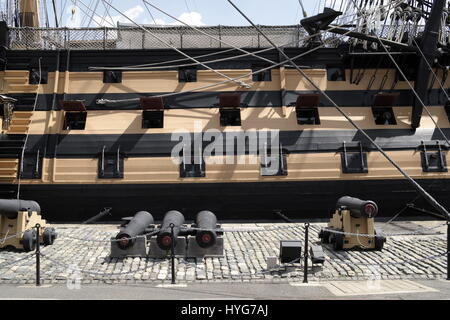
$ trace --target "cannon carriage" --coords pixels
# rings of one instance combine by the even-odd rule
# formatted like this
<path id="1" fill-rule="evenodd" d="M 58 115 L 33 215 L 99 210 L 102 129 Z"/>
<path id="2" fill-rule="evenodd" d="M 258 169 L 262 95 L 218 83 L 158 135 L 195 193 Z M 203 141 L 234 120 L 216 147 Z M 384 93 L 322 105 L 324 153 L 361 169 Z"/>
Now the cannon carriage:
<path id="1" fill-rule="evenodd" d="M 382 250 L 386 239 L 380 232 L 375 229 L 374 218 L 378 212 L 378 207 L 375 202 L 368 200 L 363 200 L 356 198 L 346 196 L 338 199 L 336 205 L 336 209 L 327 227 L 320 230 L 319 237 L 324 244 L 332 244 L 335 250 L 339 250 L 356 248 L 365 249 L 373 249 L 378 251 Z"/>
<path id="2" fill-rule="evenodd" d="M 22 249 L 27 252 L 35 249 L 37 240 L 41 244 L 48 245 L 52 245 L 57 236 L 55 229 L 48 226 L 46 220 L 41 217 L 41 209 L 38 203 L 34 201 L 15 199 L 0 199 L 0 248 L 13 247 L 17 249 Z M 39 240 L 37 236 L 36 224 L 40 226 Z"/>

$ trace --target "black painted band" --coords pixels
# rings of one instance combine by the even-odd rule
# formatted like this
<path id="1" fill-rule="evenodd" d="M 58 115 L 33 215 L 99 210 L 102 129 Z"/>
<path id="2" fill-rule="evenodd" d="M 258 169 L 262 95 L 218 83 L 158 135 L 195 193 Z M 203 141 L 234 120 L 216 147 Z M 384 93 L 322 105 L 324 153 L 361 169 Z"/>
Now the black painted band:
<path id="1" fill-rule="evenodd" d="M 40 150 L 40 154 L 45 153 L 46 158 L 93 158 L 98 156 L 105 145 L 107 152 L 115 152 L 118 148 L 129 157 L 169 157 L 174 146 L 179 143 L 179 140 L 173 140 L 171 133 L 161 134 L 145 134 L 74 134 L 64 135 L 58 134 L 36 135 L 31 134 L 28 138 L 26 152 L 34 153 Z M 361 142 L 365 150 L 370 151 L 378 150 L 357 130 L 299 130 L 297 131 L 280 131 L 280 143 L 285 151 L 291 153 L 320 152 L 341 152 L 345 141 L 348 148 L 355 147 Z M 364 131 L 385 150 L 414 150 L 418 149 L 422 141 L 428 142 L 438 140 L 444 145 L 444 140 L 438 131 L 433 129 L 418 129 L 414 131 L 407 129 L 373 129 Z M 0 154 L 16 154 L 20 151 L 22 137 L 18 135 L 3 135 L 0 141 L 8 141 L 9 147 L 0 148 Z M 234 133 L 228 138 L 224 134 L 223 150 L 234 144 L 230 139 L 235 139 L 234 154 L 242 154 L 236 148 L 238 138 L 244 141 L 245 131 Z M 450 136 L 450 128 L 443 128 L 445 135 Z M 188 134 L 192 142 L 193 140 L 193 133 Z M 204 147 L 211 142 L 203 141 Z M 236 133 L 239 138 L 233 137 Z M 245 151 L 248 153 L 248 144 Z M 260 139 L 265 138 L 260 134 Z"/>
<path id="2" fill-rule="evenodd" d="M 122 93 L 114 94 L 110 93 L 106 94 L 66 94 L 65 98 L 60 94 L 56 95 L 56 110 L 61 110 L 59 106 L 61 100 L 84 100 L 87 110 L 140 110 L 139 101 L 114 103 L 109 103 L 105 105 L 96 104 L 98 99 L 118 100 L 137 99 L 141 97 L 168 94 L 161 91 L 161 93 Z M 278 107 L 282 106 L 282 100 L 287 105 L 295 102 L 299 94 L 306 93 L 311 93 L 314 91 L 241 91 L 241 102 L 251 107 Z M 164 98 L 164 102 L 168 109 L 209 108 L 218 107 L 218 95 L 226 92 L 192 92 Z M 380 92 L 377 90 L 372 90 L 368 91 L 362 90 L 326 90 L 326 94 L 340 106 L 345 107 L 357 107 L 372 106 L 373 96 Z M 15 108 L 19 111 L 28 111 L 32 110 L 36 95 L 34 94 L 10 94 L 10 96 L 18 100 Z M 445 102 L 445 95 L 441 89 L 434 89 L 430 91 L 426 104 L 432 106 L 442 106 Z M 43 94 L 38 96 L 36 111 L 47 111 L 51 110 L 53 98 L 53 94 Z M 409 90 L 393 90 L 401 95 L 393 106 L 411 106 L 413 99 L 413 93 Z M 321 96 L 320 106 L 327 107 L 333 106 L 325 97 Z"/>

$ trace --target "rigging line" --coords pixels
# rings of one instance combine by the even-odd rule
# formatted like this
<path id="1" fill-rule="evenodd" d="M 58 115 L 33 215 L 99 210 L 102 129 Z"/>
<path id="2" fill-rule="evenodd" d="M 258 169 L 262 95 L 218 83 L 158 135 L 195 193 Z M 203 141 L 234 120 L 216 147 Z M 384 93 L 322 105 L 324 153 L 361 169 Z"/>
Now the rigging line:
<path id="1" fill-rule="evenodd" d="M 148 64 L 132 65 L 131 66 L 110 68 L 106 67 L 90 67 L 91 70 L 97 69 L 101 69 L 106 70 L 104 69 L 113 70 L 120 70 L 126 68 L 144 67 L 165 64 L 175 62 L 190 60 L 191 59 L 182 58 L 184 59 L 178 59 L 164 62 L 160 62 Z M 233 48 L 223 51 L 211 53 L 194 57 L 197 58 L 209 56 L 215 55 L 231 51 L 237 50 L 240 49 L 233 46 Z M 266 48 L 259 51 L 253 52 L 254 55 L 267 51 L 274 50 L 274 48 L 270 47 Z M 354 14 L 350 14 L 344 17 L 348 18 L 357 14 L 355 12 Z M 339 27 L 340 26 L 335 26 L 331 28 L 328 30 L 332 30 Z M 317 32 L 314 36 L 320 35 L 321 33 L 322 32 Z M 245 54 L 247 55 L 240 56 L 236 56 L 236 58 L 246 56 L 250 54 Z M 287 43 L 290 44 L 298 41 L 294 41 Z M 302 39 L 300 40 L 305 40 L 311 37 L 310 35 L 310 37 Z M 350 22 L 355 21 L 355 19 L 348 21 Z M 192 65 L 196 65 L 194 64 L 189 64 Z M 144 3 L 145 5 L 145 0 Z M 273 63 L 275 62 L 270 62 Z"/>
<path id="2" fill-rule="evenodd" d="M 305 18 L 308 16 L 304 8 L 304 6 L 302 0 L 298 0 L 299 3 L 301 7 L 303 16 Z"/>
<path id="3" fill-rule="evenodd" d="M 155 25 L 157 25 L 156 21 L 153 15 L 148 7 L 146 6 L 144 1 L 143 0 L 144 6 L 147 10 Z"/>
<path id="4" fill-rule="evenodd" d="M 450 147 L 450 142 L 436 121 L 433 117 L 431 113 L 422 100 L 419 95 L 413 87 L 401 69 L 384 44 L 376 33 L 375 36 L 381 44 L 383 48 L 402 76 L 407 83 L 411 90 L 422 106 L 434 124 L 436 128 L 440 133 L 446 142 L 449 147 Z M 355 1 L 356 0 L 351 0 L 355 5 L 356 7 Z M 358 6 L 356 9 L 359 10 Z"/>
<path id="5" fill-rule="evenodd" d="M 111 4 L 107 3 L 109 6 L 121 15 L 138 27 L 156 39 L 163 43 L 177 52 L 188 58 L 189 58 L 195 62 L 199 62 L 198 60 L 190 56 L 177 48 L 168 42 L 151 32 L 147 29 L 138 24 L 133 20 L 128 17 L 128 16 L 117 9 Z M 239 80 L 238 81 L 234 80 L 230 77 L 206 65 L 201 63 L 202 66 L 215 73 L 227 79 L 237 83 L 238 84 L 243 87 L 247 88 L 251 88 L 251 85 Z M 105 0 L 101 1 L 105 2 Z"/>
<path id="6" fill-rule="evenodd" d="M 105 22 L 107 14 L 106 10 L 105 10 L 102 15 L 101 19 L 101 23 Z M 106 7 L 102 4 L 104 3 L 99 1 L 99 3 L 101 3 L 103 7 Z M 106 27 L 105 25 L 104 27 Z"/>
<path id="7" fill-rule="evenodd" d="M 67 1 L 69 0 L 65 0 L 61 10 L 60 13 L 59 18 L 59 22 L 60 20 L 62 24 L 63 15 L 67 5 Z M 56 27 L 58 27 L 57 25 Z"/>
<path id="8" fill-rule="evenodd" d="M 191 19 L 191 21 L 193 21 L 191 11 L 188 5 L 187 0 L 184 0 L 186 7 L 188 11 L 189 15 Z"/>
<path id="9" fill-rule="evenodd" d="M 57 11 L 56 6 L 55 0 L 52 0 L 52 3 L 54 12 L 55 24 L 56 28 L 60 27 L 59 26 Z"/>
<path id="10" fill-rule="evenodd" d="M 180 58 L 182 59 L 178 59 L 161 62 L 157 62 L 148 64 L 132 65 L 120 67 L 114 67 L 117 68 L 129 68 L 127 67 L 134 68 L 142 67 L 143 68 L 149 66 L 163 65 L 165 64 L 177 62 L 191 60 L 187 58 Z M 216 52 L 211 53 L 197 56 L 193 56 L 196 58 L 199 58 L 216 55 L 236 50 L 233 48 L 227 50 Z M 264 52 L 263 51 L 273 50 L 273 48 L 266 48 L 262 50 L 254 53 Z M 102 68 L 100 69 L 105 69 L 108 67 L 88 67 L 91 69 Z M 107 68 L 110 69 L 112 68 Z"/>
<path id="11" fill-rule="evenodd" d="M 194 26 L 188 24 L 175 17 L 154 5 L 145 0 L 143 0 L 144 4 L 148 4 L 149 5 L 155 9 L 173 19 L 194 30 L 210 38 L 211 39 L 218 41 L 221 43 L 234 48 L 237 50 L 250 55 L 257 58 L 269 63 L 273 64 L 277 63 L 271 60 L 254 54 L 241 48 L 235 46 L 226 41 L 211 35 L 208 33 Z"/>
<path id="12" fill-rule="evenodd" d="M 114 20 L 109 11 L 109 7 L 105 6 L 103 2 L 102 3 L 102 4 L 105 8 L 105 12 L 106 10 L 107 15 L 111 20 L 112 24 L 114 24 Z M 107 0 L 108 2 L 112 1 L 111 2 L 114 0 Z"/>
<path id="13" fill-rule="evenodd" d="M 209 88 L 228 83 L 231 81 L 229 79 L 224 81 L 218 82 L 208 85 L 184 91 L 171 93 L 166 94 L 157 96 L 158 97 L 163 97 L 179 95 L 193 92 Z M 324 41 L 324 43 L 309 50 L 292 58 L 297 59 L 303 56 L 305 56 L 317 50 L 326 46 L 327 44 L 325 41 L 333 42 L 339 40 L 341 36 L 342 38 L 352 31 L 350 30 L 345 33 L 334 38 L 331 38 Z M 276 64 L 276 65 L 257 70 L 237 77 L 234 79 L 239 79 L 243 78 L 269 70 L 282 65 L 289 61 L 285 60 Z M 134 98 L 130 99 L 116 100 L 100 99 L 95 102 L 98 104 L 115 103 L 130 102 L 134 102 L 139 101 L 139 98 Z M 313 34 L 310 38 L 315 37 Z"/>
<path id="14" fill-rule="evenodd" d="M 106 27 L 102 24 L 105 23 L 107 21 L 107 17 L 106 17 L 108 12 L 105 9 L 105 12 L 103 12 L 99 25 Z M 88 27 L 90 26 L 93 18 L 94 18 L 94 14 L 97 10 L 97 8 L 100 3 L 104 6 L 104 5 L 100 0 L 96 0 L 98 1 L 92 15 L 91 14 L 90 20 L 87 26 Z M 111 17 L 112 22 L 113 24 L 113 21 Z"/>
<path id="15" fill-rule="evenodd" d="M 333 38 L 325 39 L 322 44 L 309 50 L 294 57 L 293 59 L 297 59 L 301 57 L 309 54 L 327 45 L 327 41 L 331 43 L 345 37 L 348 34 L 353 30 L 349 30 L 343 34 Z M 230 82 L 229 79 L 221 82 L 217 82 L 213 84 L 200 87 L 185 91 L 171 93 L 159 96 L 158 97 L 172 96 L 179 95 L 196 91 L 213 87 Z M 114 103 L 133 102 L 139 101 L 139 98 L 134 98 L 130 99 L 115 100 L 103 99 L 99 99 L 95 102 L 98 104 Z M 285 60 L 275 65 L 267 67 L 235 78 L 238 79 L 260 73 L 273 68 L 284 64 L 289 61 Z M 324 32 L 328 32 L 333 29 L 341 27 L 337 25 L 333 27 L 323 31 L 319 31 L 318 33 L 304 37 L 301 40 L 305 41 L 323 33 Z M 349 21 L 351 22 L 355 20 Z"/>
<path id="16" fill-rule="evenodd" d="M 191 63 L 187 64 L 171 65 L 165 66 L 143 67 L 89 67 L 90 70 L 137 70 L 168 69 L 184 67 L 199 65 L 201 63 Z M 229 57 L 221 58 L 213 60 L 201 61 L 205 64 L 210 64 L 214 63 L 237 59 L 258 53 L 273 50 L 273 48 L 266 49 L 256 52 L 252 53 L 248 53 L 240 55 L 237 55 Z M 293 43 L 298 41 L 297 40 L 295 40 L 287 44 Z M 275 62 L 271 64 L 275 64 Z"/>
<path id="17" fill-rule="evenodd" d="M 111 68 L 105 67 L 90 67 L 91 70 L 106 70 L 104 69 L 113 70 L 119 70 L 127 68 L 130 68 L 130 70 L 135 68 L 149 66 L 160 65 L 175 62 L 190 60 L 191 59 L 185 58 L 181 58 L 183 59 L 178 59 L 169 61 L 153 63 L 148 64 L 132 65 L 120 67 L 115 67 Z M 207 56 L 211 56 L 227 52 L 233 51 L 236 49 L 232 48 L 223 51 L 210 53 L 205 55 L 195 56 L 195 58 L 205 57 Z M 259 51 L 254 52 L 254 54 L 256 54 L 275 49 L 270 47 L 271 48 L 266 48 Z M 357 13 L 352 13 L 354 14 L 350 14 L 343 16 L 341 17 L 343 18 L 347 18 L 347 19 L 353 16 L 357 15 Z M 385 5 L 380 8 L 391 6 L 391 4 L 387 5 Z M 349 23 L 355 20 L 356 19 L 354 19 L 347 22 L 345 23 Z M 294 41 L 287 43 L 290 44 L 296 42 Z M 321 33 L 320 32 L 315 34 L 316 35 L 320 35 Z M 330 29 L 331 30 L 337 27 L 337 26 L 334 27 Z M 194 65 L 196 64 L 192 64 L 190 65 Z"/>
<path id="18" fill-rule="evenodd" d="M 113 25 L 114 25 L 114 20 L 110 14 L 109 12 L 109 8 L 105 6 L 103 2 L 101 2 L 103 6 L 105 11 L 104 12 L 101 21 L 101 23 L 106 22 L 108 22 L 108 17 L 110 20 L 110 24 Z M 106 0 L 109 1 L 113 1 L 111 0 Z M 105 27 L 107 26 L 102 26 Z"/>
<path id="19" fill-rule="evenodd" d="M 79 3 L 83 5 L 83 6 L 89 10 L 92 10 L 86 6 L 81 0 L 71 0 L 71 1 L 75 7 L 80 9 L 85 15 L 90 15 L 85 11 L 80 7 L 76 4 Z M 104 21 L 107 22 L 114 28 L 115 27 L 116 27 L 113 23 L 106 20 Z M 94 23 L 95 21 L 99 27 L 104 27 L 101 24 L 94 19 Z M 97 15 L 97 17 L 98 17 L 100 18 L 101 17 Z"/>
<path id="20" fill-rule="evenodd" d="M 284 51 L 279 48 L 262 32 L 260 28 L 251 21 L 231 0 L 227 0 L 247 21 L 257 29 L 259 33 L 287 59 L 290 61 L 303 77 L 331 103 L 359 132 L 371 142 L 386 159 L 424 196 L 432 206 L 445 216 L 450 221 L 450 213 L 441 205 L 430 195 L 407 173 L 362 129 L 338 106 L 334 100 L 330 98 L 327 94 L 312 81 L 308 75 L 293 62 L 291 58 L 284 53 Z"/>
<path id="21" fill-rule="evenodd" d="M 49 22 L 48 13 L 47 4 L 47 0 L 43 0 L 43 4 L 44 8 L 46 27 L 49 28 Z"/>
<path id="22" fill-rule="evenodd" d="M 82 17 L 81 23 L 80 26 L 84 26 L 84 24 L 86 20 L 90 15 L 91 14 L 86 14 L 86 15 Z M 91 7 L 93 2 L 91 1 L 93 0 L 88 0 L 90 1 L 88 6 L 89 12 L 92 12 L 92 8 Z M 81 3 L 81 0 L 80 1 Z"/>
<path id="23" fill-rule="evenodd" d="M 415 201 L 416 201 L 422 196 L 419 194 L 411 200 L 405 203 L 407 204 L 389 220 L 388 219 L 387 224 L 391 223 L 392 222 L 402 213 L 407 209 L 410 208 L 409 205 L 414 205 Z M 427 187 L 429 188 L 434 187 L 432 186 L 438 182 L 438 180 L 435 180 Z"/>
<path id="24" fill-rule="evenodd" d="M 18 180 L 17 199 L 21 200 L 20 199 L 21 176 L 22 174 L 24 162 L 24 155 L 27 143 L 29 136 L 29 132 L 30 130 L 28 129 L 25 138 L 23 147 L 21 152 L 21 156 L 19 170 Z M 34 103 L 32 111 L 32 115 L 33 117 L 37 104 L 39 95 L 39 91 L 41 88 L 42 72 L 41 63 L 42 57 L 39 57 L 38 61 L 39 65 L 39 80 Z M 30 127 L 32 123 L 32 118 L 31 118 L 29 123 L 28 128 L 30 128 Z"/>
<path id="25" fill-rule="evenodd" d="M 77 6 L 77 2 L 78 2 L 84 6 L 88 11 L 92 13 L 93 12 L 92 9 L 85 4 L 80 0 L 71 0 L 74 5 L 78 8 L 87 16 L 91 15 L 90 14 L 82 9 L 81 7 Z M 114 28 L 115 26 L 113 22 L 114 21 L 103 20 L 103 21 L 108 23 Z M 95 19 L 94 20 L 94 21 L 98 26 L 103 28 L 104 26 Z M 94 12 L 94 15 L 101 19 L 101 17 Z"/>
<path id="26" fill-rule="evenodd" d="M 90 26 L 94 17 L 96 11 L 97 11 L 99 3 L 100 3 L 100 0 L 97 0 L 97 1 L 91 15 L 90 14 L 90 18 L 88 22 L 87 27 L 91 27 Z M 103 15 L 102 20 L 103 22 L 105 18 L 105 15 Z"/>
<path id="27" fill-rule="evenodd" d="M 297 59 L 301 57 L 309 54 L 327 45 L 326 41 L 330 43 L 340 39 L 340 37 L 343 38 L 353 30 L 349 30 L 343 34 L 333 38 L 325 39 L 322 44 L 309 50 L 294 57 L 293 59 Z M 185 91 L 170 93 L 163 95 L 157 96 L 162 97 L 179 95 L 194 92 L 196 91 L 213 87 L 230 82 L 229 79 L 221 82 L 217 82 L 213 84 L 200 87 Z M 98 104 L 117 103 L 121 103 L 134 102 L 139 101 L 139 98 L 132 98 L 130 99 L 115 100 L 103 99 L 99 99 L 95 102 Z M 266 71 L 278 66 L 285 64 L 288 60 L 286 60 L 271 66 L 234 78 L 239 79 Z M 333 29 L 341 27 L 337 24 L 336 26 L 309 36 L 304 37 L 300 40 L 305 41 L 315 37 L 320 34 L 328 32 Z"/>
<path id="28" fill-rule="evenodd" d="M 413 36 L 413 41 L 421 55 L 422 55 L 422 57 L 425 61 L 428 67 L 432 73 L 434 77 L 437 81 L 445 95 L 446 95 L 448 101 L 450 101 L 450 98 L 442 83 L 435 72 L 433 71 L 432 67 L 426 58 L 423 52 L 419 46 L 418 45 L 416 41 Z"/>
<path id="29" fill-rule="evenodd" d="M 147 69 L 144 67 L 151 66 L 164 65 L 170 63 L 186 61 L 191 59 L 186 58 L 178 59 L 160 62 L 150 63 L 148 64 L 132 65 L 120 67 L 88 67 L 92 70 L 99 69 L 105 69 L 112 70 L 116 69 L 119 70 L 123 68 L 136 68 L 142 67 L 142 69 Z M 193 58 L 200 58 L 217 55 L 237 50 L 233 48 L 229 49 L 196 56 Z M 253 52 L 253 54 L 257 54 L 268 51 L 274 50 L 274 48 L 270 47 Z M 286 43 L 284 46 L 294 43 L 298 43 L 299 40 L 293 40 L 293 41 Z M 248 56 L 250 54 L 243 54 L 245 55 L 240 55 L 232 57 L 233 59 L 240 57 Z M 316 36 L 321 34 L 320 32 L 315 34 Z M 302 41 L 308 38 L 300 39 Z M 205 64 L 210 61 L 204 61 Z M 167 65 L 163 67 L 168 67 Z M 337 28 L 335 27 L 330 29 Z M 284 36 L 279 36 L 282 37 Z"/>

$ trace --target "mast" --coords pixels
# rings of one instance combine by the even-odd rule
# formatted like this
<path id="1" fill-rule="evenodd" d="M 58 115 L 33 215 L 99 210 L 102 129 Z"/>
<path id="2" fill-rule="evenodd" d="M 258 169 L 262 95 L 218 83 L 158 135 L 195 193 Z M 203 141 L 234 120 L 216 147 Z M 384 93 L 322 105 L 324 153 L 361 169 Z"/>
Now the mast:
<path id="1" fill-rule="evenodd" d="M 39 27 L 39 10 L 40 6 L 39 5 L 40 0 L 20 0 L 19 7 L 20 22 L 22 27 Z"/>
<path id="2" fill-rule="evenodd" d="M 426 103 L 428 84 L 431 71 L 427 64 L 428 60 L 429 65 L 433 65 L 435 59 L 439 54 L 437 47 L 438 40 L 441 23 L 442 14 L 446 0 L 435 0 L 432 6 L 430 14 L 426 24 L 421 43 L 421 49 L 425 56 L 421 58 L 415 82 L 415 89 L 422 102 Z M 413 106 L 411 116 L 411 125 L 413 129 L 419 128 L 423 107 L 419 100 L 414 96 Z"/>

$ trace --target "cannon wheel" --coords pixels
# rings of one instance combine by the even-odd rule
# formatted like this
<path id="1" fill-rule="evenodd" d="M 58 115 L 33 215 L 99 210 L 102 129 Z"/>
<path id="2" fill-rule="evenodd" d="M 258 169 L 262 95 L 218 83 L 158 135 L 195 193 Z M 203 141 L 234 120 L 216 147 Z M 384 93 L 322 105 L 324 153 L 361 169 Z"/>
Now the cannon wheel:
<path id="1" fill-rule="evenodd" d="M 25 251 L 28 252 L 35 250 L 36 246 L 36 242 L 37 238 L 36 232 L 33 228 L 33 230 L 28 230 L 24 232 L 21 242 Z"/>
<path id="2" fill-rule="evenodd" d="M 321 238 L 321 243 L 326 244 L 330 243 L 330 238 L 329 240 L 330 235 L 328 231 L 322 230 L 320 230 L 319 235 L 320 240 Z"/>
<path id="3" fill-rule="evenodd" d="M 376 235 L 375 238 L 375 250 L 377 251 L 381 251 L 383 249 L 386 238 L 384 236 L 380 235 Z"/>
<path id="4" fill-rule="evenodd" d="M 44 245 L 51 245 L 54 243 L 55 237 L 55 232 L 54 228 L 47 228 L 44 230 L 43 237 L 43 241 Z"/>
<path id="5" fill-rule="evenodd" d="M 343 250 L 344 242 L 344 235 L 342 234 L 337 233 L 335 234 L 334 235 L 334 241 L 333 246 L 334 250 L 339 251 L 339 250 Z"/>

